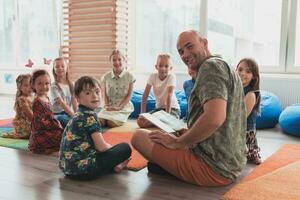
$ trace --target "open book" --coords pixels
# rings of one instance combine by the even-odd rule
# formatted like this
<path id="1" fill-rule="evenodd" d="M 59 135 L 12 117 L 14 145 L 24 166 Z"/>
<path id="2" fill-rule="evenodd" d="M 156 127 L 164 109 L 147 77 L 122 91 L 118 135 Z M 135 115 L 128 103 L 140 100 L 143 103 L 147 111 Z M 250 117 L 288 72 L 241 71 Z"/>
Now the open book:
<path id="1" fill-rule="evenodd" d="M 140 114 L 142 116 L 159 128 L 168 133 L 172 133 L 177 131 L 183 128 L 186 128 L 186 123 L 185 123 L 181 120 L 180 120 L 168 113 L 163 110 L 159 110 L 161 111 L 154 112 L 153 114 L 148 113 L 144 113 Z"/>

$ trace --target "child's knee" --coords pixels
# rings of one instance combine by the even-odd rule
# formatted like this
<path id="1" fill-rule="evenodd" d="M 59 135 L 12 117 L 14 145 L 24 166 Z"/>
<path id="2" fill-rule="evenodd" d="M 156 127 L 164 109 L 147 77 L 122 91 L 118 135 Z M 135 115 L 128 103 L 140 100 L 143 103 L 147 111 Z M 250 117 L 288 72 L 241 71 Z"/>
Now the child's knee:
<path id="1" fill-rule="evenodd" d="M 107 124 L 105 119 L 99 118 L 100 123 L 102 127 L 106 126 Z"/>
<path id="2" fill-rule="evenodd" d="M 122 149 L 122 151 L 127 158 L 129 158 L 130 157 L 132 152 L 131 148 L 129 144 L 124 142 L 125 143 L 121 143 L 119 144 L 121 149 Z"/>

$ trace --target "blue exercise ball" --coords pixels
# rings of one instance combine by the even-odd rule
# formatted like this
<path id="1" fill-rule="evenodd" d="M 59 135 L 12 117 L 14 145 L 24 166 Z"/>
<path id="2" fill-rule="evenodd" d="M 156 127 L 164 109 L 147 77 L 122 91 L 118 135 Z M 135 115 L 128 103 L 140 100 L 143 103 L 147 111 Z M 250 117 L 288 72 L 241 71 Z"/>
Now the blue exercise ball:
<path id="1" fill-rule="evenodd" d="M 131 113 L 130 118 L 136 118 L 139 116 L 140 112 L 141 102 L 142 100 L 143 90 L 139 89 L 133 91 L 133 96 L 132 94 L 131 100 L 134 106 L 134 111 Z M 178 102 L 180 106 L 181 114 L 180 118 L 182 118 L 186 116 L 187 108 L 187 101 L 184 92 L 180 90 L 176 90 L 175 92 Z M 146 107 L 146 112 L 149 112 L 155 109 L 155 97 L 153 91 L 151 90 L 148 97 Z"/>
<path id="2" fill-rule="evenodd" d="M 299 103 L 286 107 L 284 110 L 281 114 L 279 118 L 279 123 L 284 133 L 295 136 L 300 137 L 300 103 Z"/>
<path id="3" fill-rule="evenodd" d="M 180 118 L 182 119 L 182 118 L 186 117 L 188 104 L 187 101 L 186 95 L 185 95 L 184 91 L 180 90 L 176 90 L 175 95 L 176 93 L 176 97 L 178 101 L 179 107 L 180 105 L 181 114 Z"/>
<path id="4" fill-rule="evenodd" d="M 266 91 L 261 91 L 261 100 L 260 105 L 261 111 L 260 115 L 257 116 L 256 121 L 256 128 L 258 129 L 262 129 L 271 128 L 275 127 L 278 122 L 278 120 L 282 110 L 282 107 L 279 99 L 274 93 Z"/>
<path id="5" fill-rule="evenodd" d="M 131 102 L 132 102 L 134 107 L 134 111 L 131 113 L 130 118 L 137 118 L 139 116 L 140 112 L 142 98 L 143 92 L 143 90 L 139 89 L 141 90 L 134 90 L 131 98 Z M 146 108 L 146 112 L 149 112 L 155 109 L 155 99 L 153 91 L 152 90 L 149 94 L 147 101 Z"/>

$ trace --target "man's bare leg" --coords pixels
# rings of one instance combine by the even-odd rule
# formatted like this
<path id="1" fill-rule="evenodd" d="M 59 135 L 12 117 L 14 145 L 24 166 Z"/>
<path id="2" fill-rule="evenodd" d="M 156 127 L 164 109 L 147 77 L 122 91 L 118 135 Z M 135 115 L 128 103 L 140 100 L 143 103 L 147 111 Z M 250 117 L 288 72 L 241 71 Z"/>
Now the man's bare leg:
<path id="1" fill-rule="evenodd" d="M 147 159 L 150 161 L 152 161 L 151 157 L 152 151 L 154 144 L 150 138 L 149 139 L 148 135 L 151 131 L 144 129 L 138 129 L 133 136 L 131 140 L 131 142 L 135 149 L 139 152 Z"/>

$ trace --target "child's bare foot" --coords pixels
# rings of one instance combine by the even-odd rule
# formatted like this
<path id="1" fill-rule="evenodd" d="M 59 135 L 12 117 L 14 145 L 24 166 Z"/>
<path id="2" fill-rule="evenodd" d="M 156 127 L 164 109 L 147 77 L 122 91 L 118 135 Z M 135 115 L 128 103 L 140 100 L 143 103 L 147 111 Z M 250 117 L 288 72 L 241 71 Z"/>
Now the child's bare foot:
<path id="1" fill-rule="evenodd" d="M 106 120 L 104 119 L 99 118 L 101 126 L 106 126 Z"/>
<path id="2" fill-rule="evenodd" d="M 117 173 L 119 173 L 125 168 L 126 168 L 128 163 L 131 159 L 130 157 L 129 159 L 128 159 L 114 167 L 114 171 Z"/>
<path id="3" fill-rule="evenodd" d="M 57 152 L 52 152 L 50 155 L 52 156 L 59 157 L 59 151 L 55 151 Z"/>
<path id="4" fill-rule="evenodd" d="M 6 133 L 2 135 L 3 138 L 18 139 L 20 139 L 20 136 L 14 132 L 9 132 L 11 133 Z"/>
<path id="5" fill-rule="evenodd" d="M 256 165 L 258 165 L 262 163 L 262 161 L 260 157 L 258 156 L 254 158 L 254 161 Z"/>

